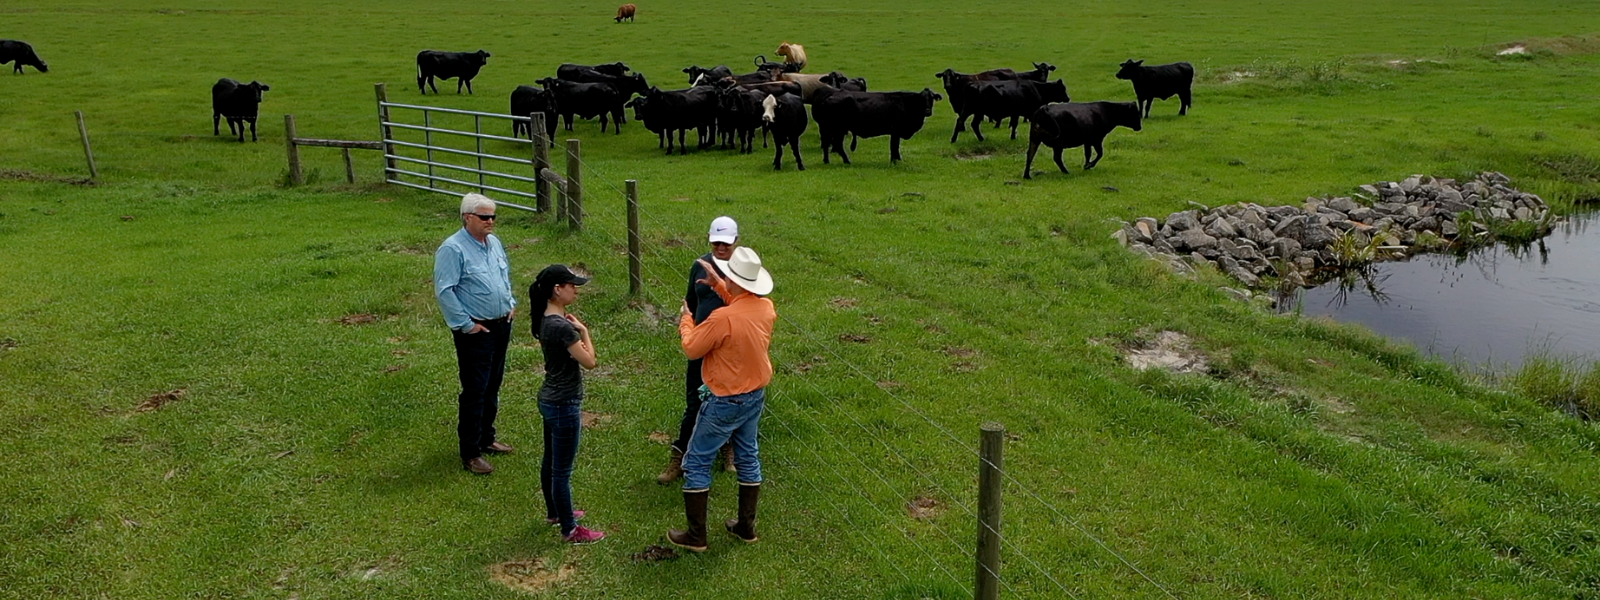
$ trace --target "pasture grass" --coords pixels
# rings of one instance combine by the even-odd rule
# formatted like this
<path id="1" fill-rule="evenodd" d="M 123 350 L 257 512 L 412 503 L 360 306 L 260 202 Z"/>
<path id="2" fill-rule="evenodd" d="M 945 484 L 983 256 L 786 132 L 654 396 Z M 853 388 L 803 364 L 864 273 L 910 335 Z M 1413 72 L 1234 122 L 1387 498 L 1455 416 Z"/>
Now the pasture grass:
<path id="1" fill-rule="evenodd" d="M 0 10 L 53 67 L 48 75 L 0 76 L 0 249 L 0 503 L 0 597 L 524 597 L 491 577 L 491 565 L 535 559 L 574 569 L 548 593 L 567 597 L 964 598 L 971 587 L 976 426 L 991 419 L 1008 425 L 1005 573 L 1008 596 L 1166 597 L 1152 580 L 1179 597 L 1590 598 L 1600 595 L 1598 431 L 1539 402 L 1553 375 L 1533 374 L 1512 392 L 1478 386 L 1443 363 L 1349 325 L 1263 312 L 1228 299 L 1215 272 L 1180 278 L 1115 246 L 1113 220 L 1240 201 L 1282 204 L 1417 172 L 1453 178 L 1498 169 L 1561 207 L 1599 195 L 1594 5 L 1548 2 L 1177 3 L 1159 0 L 1080 6 L 1028 2 L 812 3 L 803 9 L 715 1 L 641 6 L 637 24 L 612 25 L 612 5 L 488 2 L 447 8 L 421 1 L 236 3 L 19 0 Z M 595 547 L 564 548 L 538 515 L 538 346 L 514 338 L 500 422 L 505 440 L 520 448 L 488 478 L 462 473 L 453 452 L 454 359 L 430 292 L 431 251 L 458 226 L 451 199 L 376 184 L 377 157 L 361 153 L 361 182 L 344 185 L 337 151 L 305 148 L 310 184 L 286 190 L 281 114 L 296 114 L 302 136 L 374 139 L 373 81 L 388 81 L 391 100 L 500 112 L 512 87 L 548 75 L 558 63 L 624 60 L 664 88 L 681 87 L 680 67 L 726 63 L 738 69 L 785 39 L 806 43 L 814 68 L 867 77 L 875 90 L 935 87 L 934 72 L 1055 62 L 1076 100 L 1132 99 L 1114 66 L 1127 58 L 1193 62 L 1201 74 L 1190 116 L 1161 101 L 1142 132 L 1116 131 L 1097 169 L 1019 180 L 1024 141 L 947 142 L 953 120 L 945 103 L 892 166 L 883 139 L 863 140 L 853 166 L 820 163 L 814 126 L 803 145 L 808 171 L 772 173 L 769 155 L 708 151 L 665 157 L 635 122 L 616 137 L 580 121 L 589 189 L 587 230 L 573 234 L 546 216 L 508 212 L 499 225 L 521 289 L 545 263 L 580 264 L 596 274 L 578 309 L 595 330 L 603 367 L 591 374 L 587 409 L 600 415 L 580 454 L 575 497 L 610 538 Z M 682 364 L 669 322 L 707 221 L 730 213 L 777 277 L 776 375 L 763 428 L 767 478 L 759 545 L 736 544 L 714 526 L 733 511 L 732 480 L 720 473 L 712 494 L 712 552 L 659 563 L 632 558 L 683 520 L 677 490 L 653 484 L 666 450 L 650 438 L 675 426 Z M 258 144 L 210 136 L 208 86 L 220 76 L 269 82 Z M 491 51 L 474 95 L 419 97 L 411 86 L 417 49 Z M 1126 369 L 1120 350 L 1170 330 L 1186 334 L 1215 367 L 1201 375 Z M 620 183 L 638 178 L 643 195 L 646 296 L 628 298 Z M 103 177 L 86 186 L 71 110 L 85 110 Z M 1529 40 L 1561 40 L 1509 58 L 1495 50 Z M 1560 380 L 1593 391 L 1594 371 Z"/>

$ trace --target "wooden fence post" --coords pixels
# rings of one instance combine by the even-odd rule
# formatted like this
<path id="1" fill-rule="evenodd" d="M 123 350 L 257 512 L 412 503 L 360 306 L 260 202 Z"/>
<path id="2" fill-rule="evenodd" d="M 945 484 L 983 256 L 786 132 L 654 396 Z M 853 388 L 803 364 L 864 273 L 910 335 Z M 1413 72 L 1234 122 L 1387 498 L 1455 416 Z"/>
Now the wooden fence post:
<path id="1" fill-rule="evenodd" d="M 1005 427 L 1001 424 L 992 422 L 983 424 L 981 431 L 977 553 L 976 551 L 976 577 L 974 595 L 975 600 L 997 600 L 999 591 L 1002 508 L 1001 495 L 1003 484 L 1003 450 Z"/>
<path id="2" fill-rule="evenodd" d="M 569 226 L 572 231 L 581 231 L 583 227 L 583 192 L 581 174 L 581 143 L 579 139 L 568 139 L 566 143 L 567 149 L 567 160 L 566 188 L 567 215 Z"/>
<path id="3" fill-rule="evenodd" d="M 386 169 L 383 174 L 383 180 L 389 181 L 390 171 L 397 168 L 396 161 L 388 157 L 396 155 L 395 146 L 389 143 L 392 138 L 392 128 L 388 126 L 390 115 L 388 107 L 382 105 L 387 102 L 386 83 L 375 83 L 375 92 L 378 105 L 378 111 L 381 139 L 384 143 L 381 150 L 385 155 L 385 161 Z"/>
<path id="4" fill-rule="evenodd" d="M 285 114 L 285 131 L 289 170 L 289 185 L 294 186 L 303 184 L 304 180 L 296 140 L 296 128 L 295 119 L 292 114 Z"/>
<path id="5" fill-rule="evenodd" d="M 342 148 L 347 182 L 352 184 L 355 183 L 355 175 L 351 150 L 349 147 Z"/>
<path id="6" fill-rule="evenodd" d="M 83 112 L 80 110 L 75 112 L 77 124 L 88 165 L 91 180 L 96 179 L 98 175 L 97 169 L 93 155 L 84 117 Z"/>
<path id="7" fill-rule="evenodd" d="M 550 168 L 550 164 L 548 152 L 550 143 L 546 134 L 545 114 L 541 112 L 530 113 L 530 132 L 533 143 L 533 164 L 535 176 L 539 180 L 536 184 L 536 207 L 540 213 L 547 213 L 551 207 L 551 191 L 550 184 L 542 175 L 543 171 Z"/>
<path id="8" fill-rule="evenodd" d="M 642 293 L 642 264 L 641 241 L 639 226 L 638 197 L 637 180 L 630 179 L 626 181 L 628 242 L 630 295 L 637 296 Z"/>

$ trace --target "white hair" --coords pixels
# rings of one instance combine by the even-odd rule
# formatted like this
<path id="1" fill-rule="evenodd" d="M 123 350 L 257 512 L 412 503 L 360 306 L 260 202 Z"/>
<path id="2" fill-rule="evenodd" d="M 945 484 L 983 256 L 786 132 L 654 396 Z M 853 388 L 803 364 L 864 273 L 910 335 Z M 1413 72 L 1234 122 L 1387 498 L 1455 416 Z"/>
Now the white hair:
<path id="1" fill-rule="evenodd" d="M 467 193 L 462 200 L 460 210 L 461 214 L 475 213 L 481 208 L 488 208 L 493 209 L 495 206 L 495 202 L 486 196 L 476 193 Z"/>

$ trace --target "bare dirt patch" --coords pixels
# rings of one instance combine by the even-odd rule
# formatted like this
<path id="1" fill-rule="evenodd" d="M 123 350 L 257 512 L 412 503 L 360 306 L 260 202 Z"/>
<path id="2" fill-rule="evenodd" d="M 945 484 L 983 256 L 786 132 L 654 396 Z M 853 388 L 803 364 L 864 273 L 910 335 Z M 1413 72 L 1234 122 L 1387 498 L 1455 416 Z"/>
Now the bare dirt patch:
<path id="1" fill-rule="evenodd" d="M 880 380 L 874 383 L 878 387 L 883 390 L 888 391 L 902 387 L 904 384 L 900 382 L 891 380 Z"/>
<path id="2" fill-rule="evenodd" d="M 674 549 L 658 545 L 650 545 L 640 552 L 632 554 L 630 557 L 634 562 L 655 562 L 678 559 L 679 555 Z"/>
<path id="3" fill-rule="evenodd" d="M 653 304 L 636 299 L 630 303 L 630 307 L 641 311 L 642 318 L 645 325 L 653 327 L 664 324 L 677 325 L 678 313 L 667 314 L 658 307 Z"/>
<path id="4" fill-rule="evenodd" d="M 382 370 L 386 373 L 394 373 L 406 369 L 408 365 L 398 364 L 393 365 L 389 365 Z"/>
<path id="5" fill-rule="evenodd" d="M 906 507 L 908 516 L 919 521 L 927 521 L 936 518 L 945 512 L 945 505 L 934 498 L 924 495 L 919 495 L 908 503 Z"/>
<path id="6" fill-rule="evenodd" d="M 377 316 L 367 313 L 357 313 L 344 316 L 338 319 L 339 323 L 347 325 L 369 324 L 377 321 Z"/>
<path id="7" fill-rule="evenodd" d="M 798 374 L 806 374 L 811 370 L 818 366 L 825 364 L 823 357 L 819 355 L 811 357 L 808 361 L 803 361 L 793 365 L 791 369 Z"/>
<path id="8" fill-rule="evenodd" d="M 837 297 L 828 301 L 829 305 L 836 309 L 854 308 L 857 304 L 857 300 L 851 298 Z"/>
<path id="9" fill-rule="evenodd" d="M 859 343 L 871 343 L 872 337 L 858 334 L 848 334 L 842 334 L 838 336 L 839 340 L 844 342 Z"/>
<path id="10" fill-rule="evenodd" d="M 577 569 L 571 564 L 565 564 L 553 569 L 547 565 L 544 558 L 535 559 L 510 561 L 489 566 L 488 570 L 492 579 L 514 590 L 536 594 L 542 593 L 557 585 L 571 581 Z"/>
<path id="11" fill-rule="evenodd" d="M 186 388 L 179 388 L 170 391 L 154 394 L 150 396 L 133 409 L 133 413 L 148 413 L 159 409 L 170 403 L 183 399 L 187 394 Z"/>
<path id="12" fill-rule="evenodd" d="M 585 429 L 594 429 L 606 426 L 614 420 L 614 415 L 585 411 L 581 411 L 580 418 L 581 426 Z"/>
<path id="13" fill-rule="evenodd" d="M 20 342 L 13 338 L 7 337 L 0 340 L 0 351 L 15 349 L 20 346 Z"/>
<path id="14" fill-rule="evenodd" d="M 978 354 L 974 349 L 952 346 L 945 346 L 940 350 L 945 354 L 953 358 L 958 358 L 965 359 L 974 357 Z"/>
<path id="15" fill-rule="evenodd" d="M 664 432 L 658 431 L 652 431 L 647 437 L 648 440 L 654 443 L 662 445 L 669 445 L 673 440 L 672 436 Z"/>
<path id="16" fill-rule="evenodd" d="M 64 177 L 48 174 L 16 169 L 0 169 L 0 180 L 48 183 L 61 183 L 86 186 L 95 185 L 92 180 L 85 178 Z"/>
<path id="17" fill-rule="evenodd" d="M 959 373 L 970 373 L 979 370 L 979 366 L 976 362 L 969 360 L 959 360 L 951 363 L 949 368 L 953 371 Z"/>
<path id="18" fill-rule="evenodd" d="M 1192 340 L 1184 334 L 1173 331 L 1161 331 L 1152 338 L 1136 340 L 1122 348 L 1125 360 L 1129 366 L 1137 370 L 1162 369 L 1175 373 L 1205 373 L 1209 371 L 1208 359 L 1192 347 Z"/>

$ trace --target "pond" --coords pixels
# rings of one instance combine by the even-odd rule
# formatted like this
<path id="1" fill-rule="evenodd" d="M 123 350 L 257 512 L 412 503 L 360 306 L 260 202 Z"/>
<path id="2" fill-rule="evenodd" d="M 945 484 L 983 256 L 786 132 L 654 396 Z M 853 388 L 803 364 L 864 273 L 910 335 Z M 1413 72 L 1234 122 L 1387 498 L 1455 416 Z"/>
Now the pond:
<path id="1" fill-rule="evenodd" d="M 1529 352 L 1548 350 L 1559 356 L 1600 357 L 1600 211 L 1569 217 L 1547 237 L 1524 247 L 1494 246 L 1464 255 L 1419 255 L 1405 261 L 1376 264 L 1368 276 L 1328 282 L 1280 304 L 1284 310 L 1331 317 L 1338 321 L 1360 323 L 1388 337 L 1409 342 L 1422 351 L 1459 364 L 1497 368 L 1518 366 Z"/>

